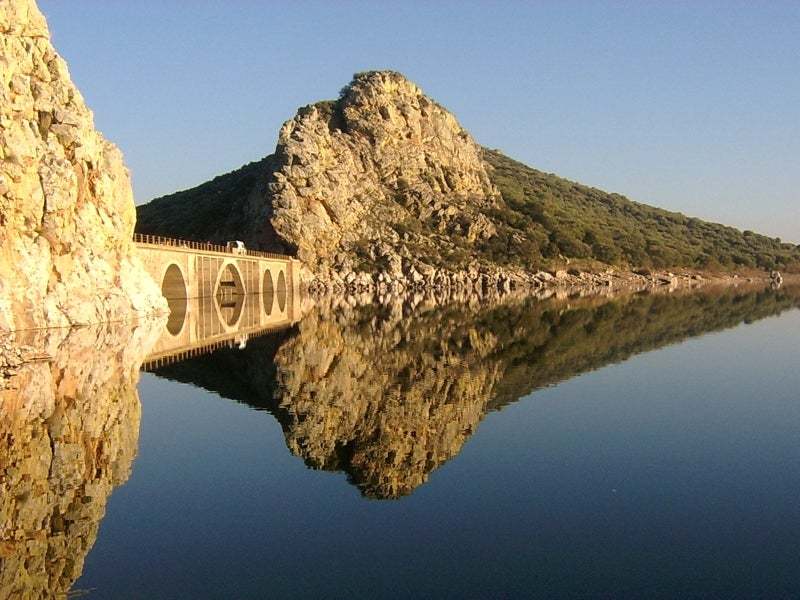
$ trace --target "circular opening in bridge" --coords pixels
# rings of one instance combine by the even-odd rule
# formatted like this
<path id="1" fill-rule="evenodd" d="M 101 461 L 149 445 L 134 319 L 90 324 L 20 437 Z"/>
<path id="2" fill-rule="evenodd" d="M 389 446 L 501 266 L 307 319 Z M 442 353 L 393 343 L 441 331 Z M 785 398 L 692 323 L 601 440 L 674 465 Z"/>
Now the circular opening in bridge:
<path id="1" fill-rule="evenodd" d="M 228 263 L 222 271 L 217 286 L 215 296 L 222 318 L 228 326 L 233 326 L 238 322 L 242 312 L 245 296 L 245 291 L 241 276 L 236 266 L 232 263 Z"/>
<path id="2" fill-rule="evenodd" d="M 286 304 L 287 294 L 285 276 L 283 270 L 279 274 L 277 284 L 277 296 L 279 311 L 282 312 L 284 311 Z"/>
<path id="3" fill-rule="evenodd" d="M 268 267 L 264 272 L 262 291 L 264 306 L 265 315 L 269 316 L 272 311 L 274 300 L 274 284 L 271 272 Z"/>
<path id="4" fill-rule="evenodd" d="M 178 335 L 182 329 L 185 320 L 187 308 L 187 291 L 185 281 L 180 268 L 175 264 L 170 264 L 165 273 L 161 287 L 162 295 L 166 298 L 170 312 L 166 326 L 170 334 L 174 335 Z"/>

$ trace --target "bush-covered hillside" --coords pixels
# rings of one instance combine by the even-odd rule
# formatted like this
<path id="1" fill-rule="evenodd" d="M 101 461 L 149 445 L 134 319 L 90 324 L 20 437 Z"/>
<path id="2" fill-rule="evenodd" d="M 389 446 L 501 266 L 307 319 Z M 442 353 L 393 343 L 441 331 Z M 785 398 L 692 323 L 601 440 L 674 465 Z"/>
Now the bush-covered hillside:
<path id="1" fill-rule="evenodd" d="M 800 271 L 800 247 L 765 236 L 655 208 L 539 171 L 509 158 L 497 151 L 484 149 L 484 158 L 491 167 L 489 175 L 502 194 L 503 201 L 487 213 L 497 230 L 493 236 L 472 243 L 462 236 L 453 235 L 448 238 L 451 248 L 438 257 L 423 246 L 418 250 L 434 264 L 459 270 L 474 258 L 502 265 L 536 270 L 552 266 L 566 258 L 624 266 L 665 268 L 684 267 L 712 270 L 752 268 Z M 254 193 L 263 195 L 265 203 L 271 202 L 265 185 L 273 170 L 273 157 L 269 156 L 193 188 L 162 197 L 138 208 L 137 232 L 204 241 L 225 242 L 239 237 L 251 225 L 246 221 L 265 216 L 247 214 L 247 197 Z M 432 224 L 410 213 L 405 221 L 390 224 L 400 234 L 411 232 L 433 239 L 441 235 Z M 290 247 L 277 239 L 262 245 L 265 250 L 290 251 Z"/>
<path id="2" fill-rule="evenodd" d="M 232 172 L 218 176 L 194 188 L 180 191 L 155 199 L 148 203 L 137 207 L 136 232 L 190 240 L 223 243 L 230 240 L 238 239 L 237 232 L 242 230 L 242 221 L 248 218 L 243 209 L 245 199 L 258 188 L 269 172 L 271 155 L 261 160 L 250 163 Z"/>
<path id="3" fill-rule="evenodd" d="M 505 225 L 498 236 L 486 243 L 486 250 L 497 260 L 506 259 L 525 264 L 534 264 L 543 259 L 563 257 L 593 259 L 608 263 L 650 267 L 693 267 L 705 269 L 726 269 L 748 267 L 787 269 L 800 263 L 800 249 L 779 240 L 655 208 L 539 171 L 509 158 L 497 151 L 485 149 L 484 157 L 493 168 L 491 178 L 502 194 L 505 206 L 494 211 L 493 218 Z"/>

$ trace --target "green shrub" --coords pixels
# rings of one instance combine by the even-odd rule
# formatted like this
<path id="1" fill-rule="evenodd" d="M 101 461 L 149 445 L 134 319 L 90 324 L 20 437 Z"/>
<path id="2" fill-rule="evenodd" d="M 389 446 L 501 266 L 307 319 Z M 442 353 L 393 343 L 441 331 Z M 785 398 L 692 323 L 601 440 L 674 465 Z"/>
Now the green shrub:
<path id="1" fill-rule="evenodd" d="M 532 241 L 544 231 L 548 241 L 535 244 L 540 250 L 538 254 L 546 258 L 556 258 L 559 254 L 571 258 L 593 259 L 611 264 L 644 266 L 661 268 L 682 266 L 715 269 L 757 267 L 762 269 L 783 268 L 800 268 L 800 249 L 796 246 L 748 231 L 742 232 L 732 228 L 634 202 L 618 194 L 611 194 L 538 171 L 513 160 L 494 150 L 484 149 L 484 157 L 492 167 L 491 179 L 501 192 L 505 206 L 492 212 L 492 216 Z"/>

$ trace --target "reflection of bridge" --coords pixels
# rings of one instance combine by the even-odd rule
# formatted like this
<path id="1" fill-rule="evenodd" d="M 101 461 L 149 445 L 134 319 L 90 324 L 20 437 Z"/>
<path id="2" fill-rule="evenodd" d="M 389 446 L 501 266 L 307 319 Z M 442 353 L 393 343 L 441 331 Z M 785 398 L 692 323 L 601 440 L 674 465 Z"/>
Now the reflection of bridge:
<path id="1" fill-rule="evenodd" d="M 236 252 L 222 246 L 146 235 L 136 235 L 135 240 L 139 256 L 150 275 L 159 283 L 170 308 L 170 316 L 164 332 L 146 360 L 145 367 L 202 353 L 223 344 L 242 343 L 252 334 L 286 326 L 296 321 L 299 286 L 299 261 L 282 255 L 251 251 Z"/>

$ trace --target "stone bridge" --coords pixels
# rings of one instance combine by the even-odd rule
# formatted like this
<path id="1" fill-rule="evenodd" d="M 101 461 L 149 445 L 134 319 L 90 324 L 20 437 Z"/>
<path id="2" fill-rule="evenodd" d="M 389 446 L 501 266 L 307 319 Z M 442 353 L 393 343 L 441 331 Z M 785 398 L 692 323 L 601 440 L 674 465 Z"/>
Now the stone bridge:
<path id="1" fill-rule="evenodd" d="M 140 259 L 148 272 L 160 286 L 170 308 L 170 316 L 164 333 L 151 354 L 152 359 L 189 352 L 212 346 L 226 340 L 243 339 L 254 333 L 290 325 L 299 318 L 299 261 L 287 256 L 248 250 L 233 250 L 224 246 L 155 236 L 136 234 L 134 240 Z"/>

